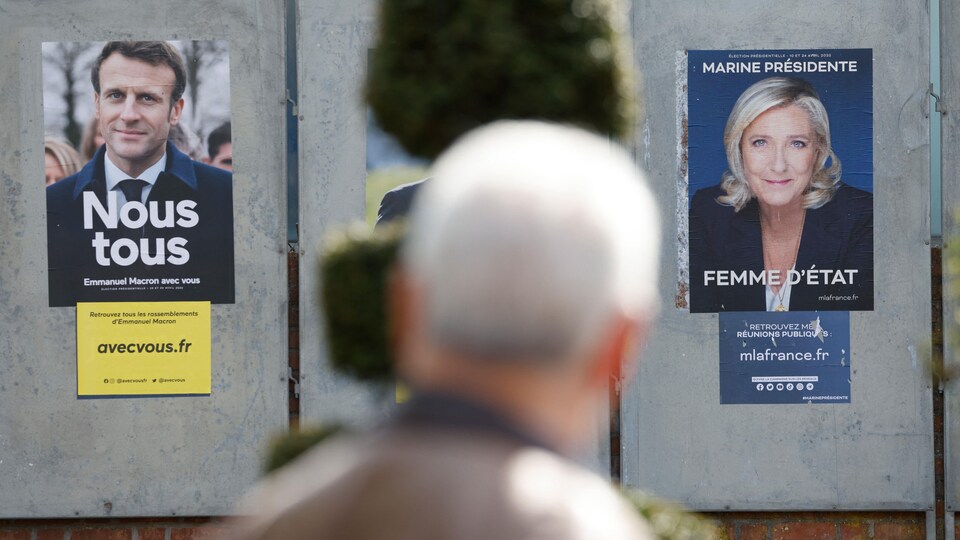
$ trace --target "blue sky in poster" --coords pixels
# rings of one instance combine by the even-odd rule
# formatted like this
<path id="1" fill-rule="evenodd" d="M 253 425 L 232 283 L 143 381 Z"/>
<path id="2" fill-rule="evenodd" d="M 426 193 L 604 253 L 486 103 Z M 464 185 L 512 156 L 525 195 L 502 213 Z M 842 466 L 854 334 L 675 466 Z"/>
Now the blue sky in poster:
<path id="1" fill-rule="evenodd" d="M 725 404 L 849 403 L 851 398 L 851 381 L 850 318 L 849 312 L 836 311 L 832 312 L 723 312 L 719 314 L 720 402 Z"/>
<path id="2" fill-rule="evenodd" d="M 784 49 L 779 50 L 758 50 L 688 51 L 688 167 L 690 196 L 699 189 L 718 184 L 727 165 L 723 142 L 723 129 L 730 111 L 740 94 L 753 83 L 770 76 L 790 76 L 807 80 L 818 92 L 830 118 L 832 146 L 843 166 L 842 182 L 873 193 L 873 118 L 872 49 Z M 764 72 L 766 62 L 788 61 L 857 61 L 857 72 L 828 72 L 780 73 Z M 704 73 L 703 63 L 760 61 L 760 72 L 732 73 Z M 765 58 L 749 58 L 751 54 L 765 55 Z"/>

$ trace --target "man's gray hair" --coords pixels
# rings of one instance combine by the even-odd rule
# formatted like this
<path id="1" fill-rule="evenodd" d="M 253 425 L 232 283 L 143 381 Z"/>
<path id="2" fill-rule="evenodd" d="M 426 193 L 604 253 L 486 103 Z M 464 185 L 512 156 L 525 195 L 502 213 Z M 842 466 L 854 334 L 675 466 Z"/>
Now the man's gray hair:
<path id="1" fill-rule="evenodd" d="M 413 208 L 409 235 L 401 257 L 411 277 L 423 290 L 427 334 L 438 345 L 474 357 L 492 360 L 520 359 L 554 361 L 575 357 L 607 337 L 613 317 L 620 314 L 638 322 L 652 318 L 658 307 L 657 281 L 661 229 L 654 198 L 630 157 L 615 143 L 580 129 L 532 121 L 502 121 L 472 131 L 439 157 Z"/>

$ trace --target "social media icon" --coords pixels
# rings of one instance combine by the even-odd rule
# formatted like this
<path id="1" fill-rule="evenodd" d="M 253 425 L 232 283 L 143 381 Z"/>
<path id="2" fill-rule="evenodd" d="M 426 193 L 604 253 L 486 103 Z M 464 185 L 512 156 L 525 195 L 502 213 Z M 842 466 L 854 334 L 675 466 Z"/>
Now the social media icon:
<path id="1" fill-rule="evenodd" d="M 812 391 L 814 387 L 813 383 L 807 383 L 806 388 L 808 391 Z"/>
<path id="2" fill-rule="evenodd" d="M 758 383 L 756 387 L 757 391 L 763 391 L 763 387 L 764 388 L 762 383 Z"/>
<path id="3" fill-rule="evenodd" d="M 776 387 L 778 391 L 782 391 L 784 389 L 784 385 L 782 383 L 778 383 Z"/>
<path id="4" fill-rule="evenodd" d="M 788 391 L 792 391 L 794 387 L 793 383 L 787 383 L 786 388 Z"/>
<path id="5" fill-rule="evenodd" d="M 769 383 L 766 385 L 766 389 L 769 391 L 771 391 L 775 388 L 774 387 L 773 383 Z"/>

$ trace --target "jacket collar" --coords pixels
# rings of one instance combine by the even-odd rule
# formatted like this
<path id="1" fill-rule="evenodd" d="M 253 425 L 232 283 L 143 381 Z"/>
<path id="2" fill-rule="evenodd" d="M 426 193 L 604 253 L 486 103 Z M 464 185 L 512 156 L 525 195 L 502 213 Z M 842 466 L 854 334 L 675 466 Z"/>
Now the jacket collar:
<path id="1" fill-rule="evenodd" d="M 89 190 L 95 190 L 102 191 L 105 187 L 104 159 L 106 146 L 102 145 L 97 151 L 94 156 L 80 171 L 72 195 L 74 200 L 78 199 L 83 192 Z M 168 140 L 166 144 L 167 160 L 164 173 L 159 177 L 158 181 L 165 176 L 173 176 L 191 189 L 196 191 L 198 184 L 192 159 L 180 151 Z"/>
<path id="2" fill-rule="evenodd" d="M 462 429 L 496 434 L 526 446 L 533 446 L 555 451 L 552 447 L 539 437 L 510 419 L 500 412 L 483 403 L 455 394 L 436 391 L 424 391 L 414 389 L 411 399 L 402 405 L 390 423 L 396 426 L 419 426 L 440 429 Z"/>
<path id="3" fill-rule="evenodd" d="M 798 271 L 810 269 L 817 261 L 836 260 L 843 241 L 842 235 L 836 228 L 842 228 L 842 222 L 832 210 L 832 205 L 828 203 L 822 207 L 815 209 L 808 209 L 803 229 L 795 267 Z M 762 269 L 764 265 L 762 247 L 762 232 L 759 217 L 759 207 L 755 197 L 739 212 L 735 213 L 732 222 L 731 244 L 728 248 L 728 257 L 736 267 Z"/>
<path id="4" fill-rule="evenodd" d="M 846 209 L 840 207 L 832 201 L 819 208 L 815 209 L 808 209 L 795 266 L 798 271 L 810 270 L 819 262 L 822 268 L 826 261 L 837 261 L 841 260 L 840 253 L 845 241 L 843 230 L 844 226 L 843 213 Z"/>
<path id="5" fill-rule="evenodd" d="M 727 248 L 726 257 L 730 268 L 739 268 L 757 270 L 762 270 L 764 266 L 762 246 L 762 232 L 759 215 L 759 207 L 755 197 L 740 211 L 735 213 L 731 225 L 730 244 Z"/>

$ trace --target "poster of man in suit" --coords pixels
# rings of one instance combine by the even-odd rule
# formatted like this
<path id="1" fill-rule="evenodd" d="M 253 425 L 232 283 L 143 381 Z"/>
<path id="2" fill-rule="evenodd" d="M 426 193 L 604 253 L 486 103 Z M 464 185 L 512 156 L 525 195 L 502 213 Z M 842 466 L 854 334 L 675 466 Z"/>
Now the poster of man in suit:
<path id="1" fill-rule="evenodd" d="M 229 64 L 226 42 L 117 41 L 106 43 L 47 43 L 43 44 L 44 118 L 47 134 L 64 139 L 82 152 L 90 152 L 80 170 L 46 187 L 49 288 L 49 306 L 74 306 L 78 302 L 209 301 L 213 303 L 235 302 L 232 182 L 232 172 L 204 164 L 205 135 L 230 120 Z"/>
<path id="2" fill-rule="evenodd" d="M 681 134 L 680 163 L 686 165 L 685 183 L 681 184 L 681 211 L 687 213 L 678 237 L 689 239 L 680 249 L 681 283 L 688 285 L 688 306 L 692 313 L 872 310 L 874 306 L 872 49 L 819 50 L 687 50 L 685 103 L 679 97 Z"/>

